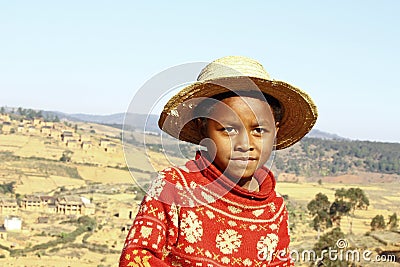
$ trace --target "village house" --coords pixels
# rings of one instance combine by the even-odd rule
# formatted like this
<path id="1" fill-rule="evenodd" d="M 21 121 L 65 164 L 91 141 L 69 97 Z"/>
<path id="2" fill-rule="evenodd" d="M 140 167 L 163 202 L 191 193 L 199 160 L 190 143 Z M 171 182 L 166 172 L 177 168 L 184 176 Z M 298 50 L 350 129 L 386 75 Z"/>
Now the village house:
<path id="1" fill-rule="evenodd" d="M 59 197 L 57 200 L 57 213 L 59 213 L 67 215 L 78 215 L 82 214 L 82 208 L 83 204 L 81 198 L 77 196 L 62 196 L 64 197 Z"/>
<path id="2" fill-rule="evenodd" d="M 65 143 L 66 143 L 70 140 L 74 140 L 74 137 L 72 132 L 70 131 L 63 131 L 61 135 L 61 140 Z"/>
<path id="3" fill-rule="evenodd" d="M 99 146 L 100 144 L 100 147 L 104 148 L 108 148 L 106 147 L 111 143 L 110 139 L 102 138 L 100 140 Z"/>
<path id="4" fill-rule="evenodd" d="M 81 134 L 79 138 L 79 141 L 82 142 L 87 142 L 91 140 L 91 139 L 90 135 L 83 135 Z"/>
<path id="5" fill-rule="evenodd" d="M 36 126 L 40 126 L 42 124 L 43 120 L 42 118 L 34 118 L 33 121 L 33 125 Z"/>
<path id="6" fill-rule="evenodd" d="M 45 135 L 47 136 L 51 136 L 52 132 L 52 127 L 48 126 L 42 126 L 40 132 Z"/>
<path id="7" fill-rule="evenodd" d="M 20 133 L 24 133 L 25 129 L 24 125 L 20 124 L 19 126 L 18 124 L 17 132 Z"/>
<path id="8" fill-rule="evenodd" d="M 33 122 L 29 119 L 22 119 L 22 124 L 25 125 L 31 125 L 32 123 Z"/>
<path id="9" fill-rule="evenodd" d="M 81 148 L 85 150 L 88 150 L 92 148 L 92 142 L 90 141 L 83 141 L 81 144 Z"/>
<path id="10" fill-rule="evenodd" d="M 25 124 L 24 125 L 27 130 L 29 127 L 34 127 L 32 123 L 30 122 Z"/>
<path id="11" fill-rule="evenodd" d="M 112 143 L 110 143 L 110 145 L 109 143 L 105 149 L 106 152 L 112 152 L 110 153 L 116 152 L 116 148 L 117 148 L 116 144 Z"/>
<path id="12" fill-rule="evenodd" d="M 10 122 L 11 120 L 10 116 L 8 115 L 10 114 L 0 114 L 0 121 L 3 122 Z"/>
<path id="13" fill-rule="evenodd" d="M 36 129 L 35 126 L 29 126 L 28 129 L 28 133 L 32 134 L 36 133 Z"/>
<path id="14" fill-rule="evenodd" d="M 29 196 L 24 197 L 21 201 L 20 205 L 22 209 L 28 210 L 31 211 L 35 211 L 42 210 L 43 206 L 43 204 L 41 198 L 38 196 L 33 195 L 29 195 Z"/>
<path id="15" fill-rule="evenodd" d="M 54 122 L 50 122 L 48 121 L 43 123 L 45 127 L 55 128 L 54 127 Z"/>
<path id="16" fill-rule="evenodd" d="M 84 197 L 80 197 L 83 205 L 82 210 L 82 214 L 85 215 L 94 215 L 95 213 L 95 205 L 88 199 Z"/>
<path id="17" fill-rule="evenodd" d="M 5 134 L 10 134 L 12 130 L 12 126 L 11 122 L 5 121 L 2 124 L 2 133 Z"/>
<path id="18" fill-rule="evenodd" d="M 55 214 L 57 213 L 69 215 L 91 215 L 95 214 L 95 205 L 88 199 L 84 197 L 74 196 L 64 196 L 62 197 L 46 196 L 28 195 L 21 200 L 19 206 L 16 199 L 0 198 L 0 214 L 5 215 L 16 214 L 20 209 L 28 211 L 36 211 L 47 213 Z"/>
<path id="19" fill-rule="evenodd" d="M 62 196 L 64 197 L 59 197 L 57 200 L 57 213 L 59 213 L 67 215 L 91 215 L 95 214 L 95 205 L 85 198 L 77 196 Z"/>
<path id="20" fill-rule="evenodd" d="M 70 141 L 69 139 L 66 143 L 66 146 L 69 148 L 78 148 L 79 145 L 77 141 L 72 139 Z"/>
<path id="21" fill-rule="evenodd" d="M 44 211 L 48 213 L 56 213 L 57 211 L 56 201 L 56 197 L 50 196 L 40 196 L 41 201 L 42 203 L 43 211 Z"/>
<path id="22" fill-rule="evenodd" d="M 13 214 L 17 213 L 18 209 L 18 205 L 16 199 L 2 198 L 0 198 L 0 214 L 8 215 L 9 214 Z"/>
<path id="23" fill-rule="evenodd" d="M 16 216 L 6 216 L 4 220 L 4 228 L 8 231 L 14 231 L 21 230 L 22 228 L 22 219 Z"/>

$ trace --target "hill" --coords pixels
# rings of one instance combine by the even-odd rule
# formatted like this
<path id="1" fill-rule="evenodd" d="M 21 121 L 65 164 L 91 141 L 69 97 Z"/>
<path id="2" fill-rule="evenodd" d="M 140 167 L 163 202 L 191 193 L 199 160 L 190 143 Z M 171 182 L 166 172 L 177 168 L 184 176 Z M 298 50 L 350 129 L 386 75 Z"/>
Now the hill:
<path id="1" fill-rule="evenodd" d="M 277 154 L 275 161 L 275 167 L 281 172 L 292 173 L 298 176 L 313 177 L 325 177 L 349 174 L 355 175 L 360 174 L 370 173 L 370 181 L 381 182 L 390 175 L 390 179 L 398 180 L 400 175 L 400 143 L 388 143 L 364 141 L 338 140 L 329 140 L 314 138 L 304 138 L 295 146 Z M 372 174 L 379 174 L 380 179 L 375 179 L 377 175 Z M 368 183 L 368 180 L 363 181 Z"/>

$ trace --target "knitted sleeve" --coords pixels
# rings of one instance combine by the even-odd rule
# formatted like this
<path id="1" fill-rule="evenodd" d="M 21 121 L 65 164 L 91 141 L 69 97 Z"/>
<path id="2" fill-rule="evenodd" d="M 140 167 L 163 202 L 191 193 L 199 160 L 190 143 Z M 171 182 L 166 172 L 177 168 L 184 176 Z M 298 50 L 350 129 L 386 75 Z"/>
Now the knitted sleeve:
<path id="1" fill-rule="evenodd" d="M 127 266 L 161 266 L 170 266 L 167 261 L 166 257 L 171 248 L 176 242 L 178 231 L 178 222 L 177 224 L 179 209 L 170 201 L 166 201 L 170 197 L 174 195 L 172 191 L 167 189 L 169 184 L 166 178 L 169 174 L 162 171 L 153 182 L 141 204 L 139 211 L 127 236 L 121 256 L 119 265 L 120 267 Z"/>
<path id="2" fill-rule="evenodd" d="M 279 260 L 286 263 L 285 267 L 286 266 L 295 266 L 295 265 L 293 261 L 290 257 L 289 245 L 290 241 L 289 224 L 288 212 L 287 208 L 285 204 L 283 204 L 284 206 L 284 210 L 282 216 L 281 224 L 279 228 L 279 234 L 278 234 L 281 238 L 281 242 L 283 243 L 283 247 L 281 249 L 280 253 L 281 253 L 278 258 L 280 258 Z"/>

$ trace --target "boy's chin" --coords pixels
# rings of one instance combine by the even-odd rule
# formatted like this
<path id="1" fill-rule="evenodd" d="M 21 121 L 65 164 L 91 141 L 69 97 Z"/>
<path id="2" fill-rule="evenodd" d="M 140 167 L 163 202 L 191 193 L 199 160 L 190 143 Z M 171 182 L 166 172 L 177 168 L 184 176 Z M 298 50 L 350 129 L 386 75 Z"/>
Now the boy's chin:
<path id="1" fill-rule="evenodd" d="M 235 172 L 227 172 L 225 175 L 231 179 L 232 181 L 236 183 L 240 181 L 250 180 L 252 179 L 255 172 L 256 171 L 243 171 L 239 172 L 237 171 Z"/>

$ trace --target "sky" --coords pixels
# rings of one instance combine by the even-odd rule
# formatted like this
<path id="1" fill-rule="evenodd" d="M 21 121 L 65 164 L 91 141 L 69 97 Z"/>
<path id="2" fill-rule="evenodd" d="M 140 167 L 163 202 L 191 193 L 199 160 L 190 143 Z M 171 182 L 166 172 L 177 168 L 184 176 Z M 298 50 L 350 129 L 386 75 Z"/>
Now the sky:
<path id="1" fill-rule="evenodd" d="M 208 62 L 227 55 L 241 55 L 253 58 L 262 63 L 272 78 L 288 82 L 308 92 L 317 104 L 319 115 L 315 128 L 324 131 L 352 139 L 377 141 L 400 142 L 399 107 L 400 85 L 398 72 L 400 68 L 400 1 L 357 1 L 208 1 L 73 1 L 10 1 L 0 0 L 0 106 L 28 108 L 59 111 L 67 113 L 106 114 L 126 112 L 137 91 L 149 80 L 160 72 L 181 64 L 196 62 Z"/>

